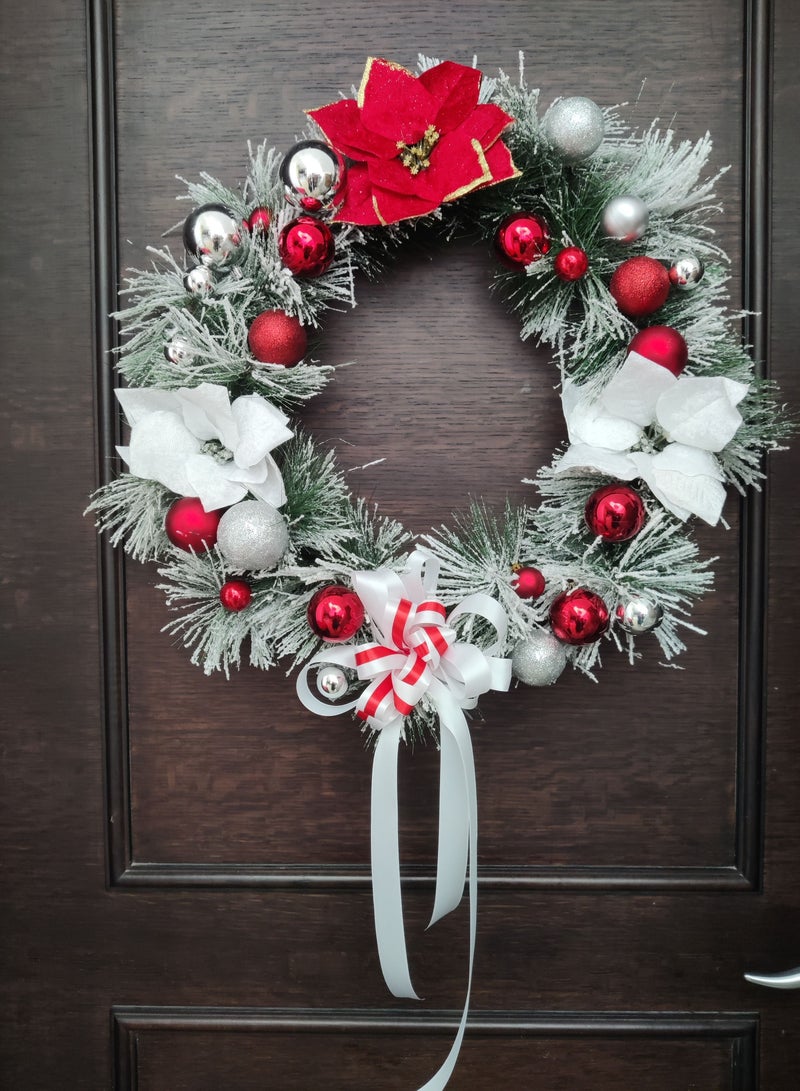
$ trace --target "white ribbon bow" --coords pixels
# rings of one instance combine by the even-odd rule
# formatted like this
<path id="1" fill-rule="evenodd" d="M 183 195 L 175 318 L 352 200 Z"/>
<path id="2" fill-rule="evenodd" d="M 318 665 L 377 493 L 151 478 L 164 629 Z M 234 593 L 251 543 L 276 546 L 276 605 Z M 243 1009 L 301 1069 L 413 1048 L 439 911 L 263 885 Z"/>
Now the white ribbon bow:
<path id="1" fill-rule="evenodd" d="M 747 385 L 722 377 L 673 376 L 668 370 L 633 351 L 597 399 L 585 396 L 581 387 L 566 380 L 561 398 L 571 444 L 556 466 L 557 474 L 576 468 L 595 470 L 625 481 L 642 477 L 661 504 L 683 521 L 693 514 L 714 526 L 719 520 L 725 499 L 724 474 L 715 455 L 731 441 L 743 420 L 736 407 L 749 390 Z M 643 429 L 656 422 L 668 440 L 666 447 L 655 453 L 631 450 L 643 439 Z"/>
<path id="2" fill-rule="evenodd" d="M 463 893 L 469 860 L 470 928 L 469 981 L 463 1013 L 455 1041 L 442 1067 L 419 1091 L 442 1091 L 454 1069 L 464 1035 L 469 1007 L 477 923 L 477 799 L 473 753 L 464 710 L 475 707 L 478 696 L 490 689 L 507 690 L 511 679 L 511 662 L 494 654 L 503 647 L 508 620 L 498 602 L 485 594 L 470 595 L 448 614 L 435 598 L 439 561 L 420 547 L 410 558 L 407 571 L 402 576 L 387 569 L 355 574 L 352 582 L 371 620 L 373 641 L 360 645 L 328 648 L 311 659 L 298 676 L 297 689 L 301 702 L 310 710 L 327 717 L 352 710 L 379 732 L 373 763 L 371 837 L 372 884 L 376 935 L 381 968 L 388 987 L 395 996 L 418 999 L 410 979 L 403 923 L 398 839 L 397 754 L 403 731 L 403 719 L 426 693 L 436 708 L 440 722 L 440 797 L 436 888 L 431 925 L 459 905 Z M 308 683 L 308 672 L 320 664 L 335 664 L 357 670 L 358 677 L 370 683 L 354 702 L 332 706 L 313 695 Z M 498 638 L 487 650 L 457 640 L 453 621 L 471 613 L 492 623 Z"/>

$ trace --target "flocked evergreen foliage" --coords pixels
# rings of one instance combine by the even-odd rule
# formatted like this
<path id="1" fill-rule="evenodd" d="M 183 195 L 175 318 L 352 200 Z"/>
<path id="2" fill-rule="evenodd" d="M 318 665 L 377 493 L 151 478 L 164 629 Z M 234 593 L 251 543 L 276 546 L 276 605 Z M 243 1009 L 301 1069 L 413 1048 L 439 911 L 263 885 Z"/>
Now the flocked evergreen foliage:
<path id="1" fill-rule="evenodd" d="M 681 329 L 689 347 L 691 374 L 735 378 L 751 388 L 740 408 L 745 423 L 719 457 L 728 482 L 740 490 L 759 484 L 764 452 L 779 447 L 791 430 L 774 386 L 754 376 L 752 361 L 739 341 L 739 316 L 729 310 L 729 262 L 714 238 L 711 220 L 719 208 L 713 191 L 719 175 L 707 171 L 712 140 L 682 141 L 655 123 L 642 133 L 630 133 L 617 108 L 605 110 L 606 138 L 597 153 L 577 166 L 567 165 L 544 138 L 538 92 L 526 87 L 521 67 L 519 76 L 483 80 L 482 101 L 494 101 L 517 119 L 505 138 L 522 176 L 478 191 L 428 217 L 389 228 L 336 227 L 336 258 L 327 273 L 315 278 L 296 278 L 282 265 L 277 248 L 277 231 L 295 215 L 283 200 L 279 152 L 264 145 L 251 148 L 248 175 L 238 191 L 207 175 L 186 183 L 184 198 L 191 207 L 220 202 L 239 220 L 257 206 L 271 210 L 271 230 L 246 233 L 241 261 L 217 276 L 213 291 L 201 299 L 185 291 L 183 265 L 165 248 L 151 250 L 152 266 L 129 274 L 119 318 L 123 341 L 116 366 L 128 385 L 173 389 L 207 382 L 227 385 L 232 396 L 257 392 L 288 413 L 295 413 L 334 376 L 330 350 L 318 335 L 327 310 L 353 307 L 358 275 L 377 276 L 408 238 L 467 235 L 491 241 L 502 217 L 515 208 L 541 208 L 559 245 L 579 245 L 589 257 L 589 273 L 577 283 L 564 283 L 554 274 L 552 253 L 517 273 L 498 268 L 495 286 L 521 321 L 521 335 L 552 346 L 562 376 L 599 391 L 622 363 L 637 327 L 620 313 L 608 289 L 611 274 L 622 260 L 642 252 L 667 262 L 677 253 L 695 253 L 706 262 L 706 276 L 693 292 L 672 293 L 658 320 Z M 276 569 L 248 574 L 254 599 L 242 613 L 227 612 L 218 599 L 228 568 L 219 550 L 189 554 L 171 546 L 163 530 L 164 514 L 175 497 L 161 485 L 124 472 L 95 493 L 90 508 L 102 528 L 136 560 L 160 560 L 161 586 L 176 614 L 169 627 L 206 672 L 237 668 L 245 657 L 254 667 L 269 668 L 285 656 L 291 669 L 320 648 L 306 621 L 307 602 L 317 588 L 381 566 L 400 570 L 413 543 L 403 528 L 350 495 L 332 452 L 320 448 L 294 424 L 296 438 L 274 452 L 285 480 L 290 548 Z M 472 592 L 486 592 L 500 603 L 510 618 L 506 654 L 533 629 L 547 626 L 548 607 L 559 592 L 574 583 L 596 591 L 610 604 L 636 593 L 661 603 L 665 619 L 654 635 L 666 660 L 682 651 L 681 629 L 691 628 L 691 605 L 713 582 L 709 561 L 701 559 L 688 527 L 663 508 L 642 485 L 649 518 L 641 534 L 618 546 L 591 540 L 582 517 L 587 494 L 608 479 L 585 473 L 556 474 L 545 466 L 535 480 L 542 502 L 493 513 L 480 504 L 423 539 L 441 560 L 440 597 L 450 607 Z M 258 313 L 275 308 L 299 318 L 312 335 L 308 357 L 295 368 L 255 366 L 247 345 L 247 328 Z M 600 226 L 603 207 L 613 196 L 639 194 L 652 212 L 646 238 L 625 247 L 605 238 Z M 612 625 L 607 641 L 568 650 L 573 665 L 591 675 L 599 664 L 601 647 L 617 647 L 634 659 L 635 639 Z M 513 564 L 534 561 L 546 579 L 545 595 L 525 602 L 512 590 Z M 164 344 L 179 335 L 195 354 L 190 364 L 173 364 L 164 357 Z M 412 730 L 434 728 L 435 713 L 423 701 L 412 716 Z M 476 622 L 467 635 L 479 644 L 494 638 Z M 436 62 L 420 56 L 421 70 Z M 645 441 L 658 443 L 657 429 Z"/>

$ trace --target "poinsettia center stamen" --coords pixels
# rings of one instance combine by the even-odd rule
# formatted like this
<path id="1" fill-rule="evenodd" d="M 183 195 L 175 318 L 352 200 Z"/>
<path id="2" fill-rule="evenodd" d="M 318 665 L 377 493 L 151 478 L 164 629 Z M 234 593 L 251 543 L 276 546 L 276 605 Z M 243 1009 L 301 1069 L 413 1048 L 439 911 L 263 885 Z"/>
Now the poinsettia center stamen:
<path id="1" fill-rule="evenodd" d="M 422 170 L 430 166 L 430 154 L 439 139 L 441 134 L 437 131 L 434 125 L 429 125 L 420 141 L 412 145 L 408 145 L 402 141 L 397 141 L 397 147 L 400 151 L 400 159 L 403 165 L 409 169 L 411 174 L 415 176 Z"/>
<path id="2" fill-rule="evenodd" d="M 210 439 L 203 444 L 201 448 L 201 453 L 210 456 L 217 462 L 221 464 L 226 464 L 233 461 L 233 453 L 217 439 Z"/>

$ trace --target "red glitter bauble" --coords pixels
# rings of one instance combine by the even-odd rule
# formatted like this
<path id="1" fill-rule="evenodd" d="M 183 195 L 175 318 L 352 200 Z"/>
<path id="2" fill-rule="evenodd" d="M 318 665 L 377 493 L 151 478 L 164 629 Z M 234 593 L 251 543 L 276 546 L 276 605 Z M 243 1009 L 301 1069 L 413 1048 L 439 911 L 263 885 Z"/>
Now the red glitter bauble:
<path id="1" fill-rule="evenodd" d="M 545 580 L 541 572 L 533 567 L 522 566 L 515 570 L 515 575 L 512 581 L 512 586 L 518 596 L 523 599 L 534 599 L 539 597 L 545 589 Z"/>
<path id="2" fill-rule="evenodd" d="M 561 593 L 553 602 L 550 611 L 550 620 L 553 633 L 560 641 L 573 645 L 583 645 L 592 643 L 599 639 L 608 627 L 609 615 L 607 606 L 598 595 L 583 587 Z"/>
<path id="3" fill-rule="evenodd" d="M 514 212 L 501 222 L 495 237 L 495 249 L 502 262 L 514 270 L 519 270 L 538 260 L 549 252 L 550 248 L 549 228 L 545 220 L 537 214 L 524 212 Z"/>
<path id="4" fill-rule="evenodd" d="M 238 579 L 232 579 L 225 582 L 222 586 L 219 593 L 219 600 L 226 610 L 233 612 L 243 611 L 249 604 L 252 598 L 252 591 L 250 586 L 246 581 Z"/>
<path id="5" fill-rule="evenodd" d="M 609 542 L 621 542 L 629 540 L 638 534 L 644 524 L 646 514 L 644 504 L 639 494 L 630 486 L 619 483 L 612 483 L 598 489 L 589 496 L 585 509 L 585 517 L 587 525 L 594 535 L 599 536 Z"/>
<path id="6" fill-rule="evenodd" d="M 577 246 L 571 246 L 559 251 L 554 260 L 554 270 L 556 274 L 562 281 L 569 282 L 581 279 L 588 272 L 589 264 L 587 253 Z"/>
<path id="7" fill-rule="evenodd" d="M 302 360 L 307 350 L 307 335 L 299 319 L 280 310 L 264 311 L 257 316 L 249 327 L 248 336 L 248 344 L 251 352 L 257 361 L 292 367 Z"/>
<path id="8" fill-rule="evenodd" d="M 243 222 L 248 231 L 253 232 L 258 230 L 264 233 L 269 229 L 272 217 L 270 212 L 267 208 L 261 207 L 256 207 Z"/>
<path id="9" fill-rule="evenodd" d="M 333 233 L 326 223 L 310 217 L 302 217 L 287 224 L 280 233 L 278 245 L 281 261 L 295 276 L 317 277 L 326 271 L 334 258 L 335 244 Z"/>
<path id="10" fill-rule="evenodd" d="M 217 530 L 224 509 L 206 512 L 199 498 L 193 497 L 185 497 L 174 502 L 167 512 L 165 519 L 165 530 L 170 542 L 188 552 L 202 553 L 213 547 L 217 539 Z"/>
<path id="11" fill-rule="evenodd" d="M 677 330 L 668 326 L 659 325 L 648 327 L 638 332 L 630 343 L 629 352 L 636 352 L 654 363 L 661 365 L 676 376 L 680 375 L 688 361 L 688 349 L 685 339 Z"/>
<path id="12" fill-rule="evenodd" d="M 609 289 L 620 311 L 629 318 L 638 318 L 646 316 L 660 309 L 667 300 L 670 289 L 669 273 L 665 266 L 655 259 L 647 256 L 637 256 L 626 260 L 616 269 L 611 279 Z"/>
<path id="13" fill-rule="evenodd" d="M 347 640 L 354 636 L 364 622 L 365 614 L 363 605 L 357 594 L 351 588 L 341 585 L 329 585 L 317 591 L 310 600 L 307 614 L 309 626 L 315 634 L 326 642 L 335 643 Z"/>

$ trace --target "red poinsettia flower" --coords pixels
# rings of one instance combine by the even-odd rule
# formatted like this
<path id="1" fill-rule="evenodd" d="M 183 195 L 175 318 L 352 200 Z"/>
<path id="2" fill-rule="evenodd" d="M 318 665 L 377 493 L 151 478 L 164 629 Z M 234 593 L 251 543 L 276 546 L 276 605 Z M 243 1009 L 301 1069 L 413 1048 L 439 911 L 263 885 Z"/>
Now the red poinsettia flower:
<path id="1" fill-rule="evenodd" d="M 398 65 L 372 57 L 367 62 L 357 99 L 341 100 L 308 112 L 335 149 L 350 158 L 344 200 L 334 218 L 339 221 L 365 225 L 386 224 L 421 216 L 477 188 L 518 176 L 509 149 L 499 138 L 504 129 L 515 120 L 494 104 L 478 104 L 481 72 L 446 60 L 418 76 Z"/>

